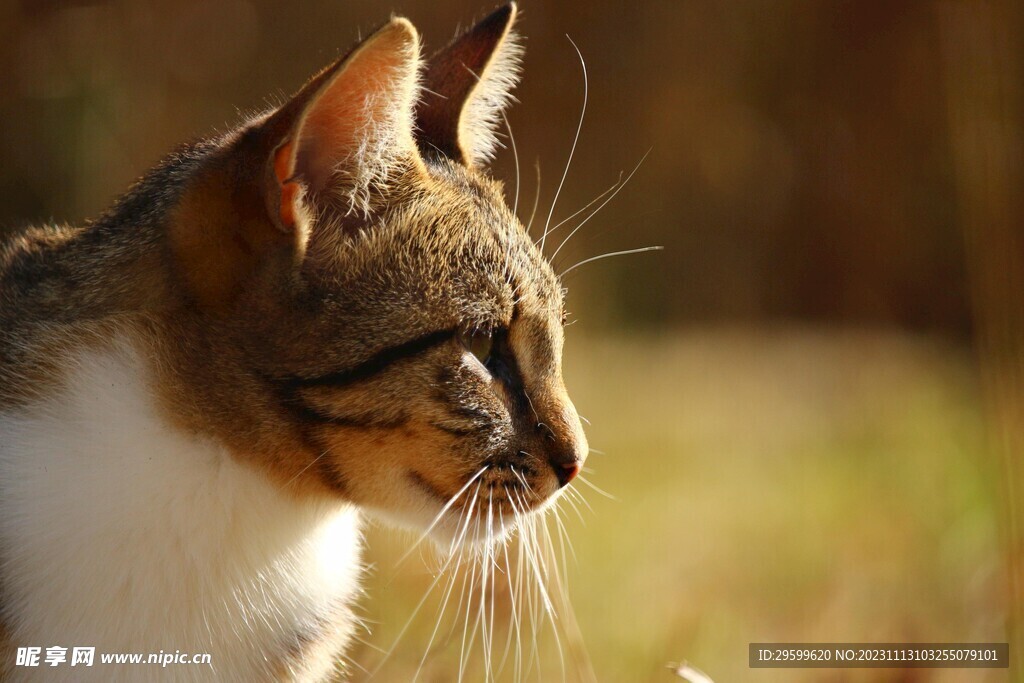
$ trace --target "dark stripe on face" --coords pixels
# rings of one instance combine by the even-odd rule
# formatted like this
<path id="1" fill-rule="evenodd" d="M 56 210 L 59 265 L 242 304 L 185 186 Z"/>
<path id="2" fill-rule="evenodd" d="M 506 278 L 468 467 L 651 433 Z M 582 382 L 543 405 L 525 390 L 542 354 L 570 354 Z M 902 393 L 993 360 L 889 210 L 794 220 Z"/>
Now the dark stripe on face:
<path id="1" fill-rule="evenodd" d="M 455 331 L 449 329 L 430 333 L 401 344 L 381 350 L 368 359 L 352 367 L 313 377 L 291 377 L 274 380 L 291 388 L 314 387 L 322 386 L 341 387 L 368 379 L 378 374 L 395 362 L 415 357 L 453 338 Z"/>
<path id="2" fill-rule="evenodd" d="M 320 481 L 325 484 L 328 488 L 342 494 L 347 493 L 348 485 L 345 476 L 335 468 L 334 462 L 329 453 L 318 459 L 315 464 L 318 472 Z"/>
<path id="3" fill-rule="evenodd" d="M 315 454 L 315 460 L 310 463 L 309 467 L 314 467 L 317 479 L 330 490 L 342 495 L 346 494 L 348 486 L 345 476 L 335 469 L 329 446 L 315 434 L 302 427 L 301 434 L 308 451 Z"/>
<path id="4" fill-rule="evenodd" d="M 459 437 L 465 437 L 482 432 L 487 428 L 485 426 L 475 427 L 466 427 L 447 425 L 435 422 L 431 422 L 430 425 L 435 428 L 446 433 Z"/>
<path id="5" fill-rule="evenodd" d="M 409 472 L 408 477 L 410 480 L 425 492 L 441 501 L 447 501 L 450 497 L 441 491 L 416 472 Z"/>
<path id="6" fill-rule="evenodd" d="M 453 415 L 461 418 L 478 422 L 491 422 L 495 419 L 493 416 L 480 408 L 461 405 L 448 405 L 447 410 Z"/>
<path id="7" fill-rule="evenodd" d="M 318 423 L 341 427 L 371 429 L 369 428 L 391 429 L 403 426 L 408 419 L 381 419 L 368 416 L 350 416 L 329 414 L 299 398 L 296 394 L 287 401 L 288 407 L 295 416 L 305 423 Z"/>

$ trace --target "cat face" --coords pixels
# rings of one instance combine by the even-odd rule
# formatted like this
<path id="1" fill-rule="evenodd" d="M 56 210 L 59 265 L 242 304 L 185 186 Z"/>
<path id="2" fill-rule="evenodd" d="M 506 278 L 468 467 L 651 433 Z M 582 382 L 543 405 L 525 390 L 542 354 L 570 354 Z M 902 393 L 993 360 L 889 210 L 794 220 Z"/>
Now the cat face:
<path id="1" fill-rule="evenodd" d="M 264 369 L 309 435 L 321 444 L 348 496 L 366 506 L 415 520 L 427 520 L 482 470 L 465 498 L 476 497 L 481 509 L 493 504 L 495 517 L 513 518 L 513 505 L 532 509 L 543 504 L 574 476 L 586 453 L 586 442 L 561 378 L 563 294 L 550 268 L 502 200 L 498 188 L 445 160 L 428 163 L 431 185 L 407 202 L 400 202 L 343 249 L 326 235 L 322 246 L 314 232 L 303 273 L 302 297 L 288 307 L 306 312 L 291 328 L 302 335 L 304 354 Z M 258 337 L 274 338 L 274 330 L 265 328 Z M 437 528 L 452 531 L 444 522 Z"/>
<path id="2" fill-rule="evenodd" d="M 169 225 L 170 248 L 185 304 L 170 315 L 171 402 L 187 422 L 214 429 L 239 457 L 260 466 L 298 495 L 340 497 L 399 521 L 432 528 L 443 537 L 452 537 L 471 515 L 489 518 L 496 529 L 518 514 L 545 506 L 578 472 L 587 454 L 586 438 L 562 380 L 563 292 L 550 266 L 506 204 L 500 187 L 479 168 L 494 146 L 493 127 L 514 81 L 517 48 L 509 33 L 516 10 L 511 5 L 494 14 L 427 62 L 421 87 L 418 37 L 408 21 L 394 19 L 342 60 L 313 79 L 291 102 L 212 145 L 182 194 Z"/>

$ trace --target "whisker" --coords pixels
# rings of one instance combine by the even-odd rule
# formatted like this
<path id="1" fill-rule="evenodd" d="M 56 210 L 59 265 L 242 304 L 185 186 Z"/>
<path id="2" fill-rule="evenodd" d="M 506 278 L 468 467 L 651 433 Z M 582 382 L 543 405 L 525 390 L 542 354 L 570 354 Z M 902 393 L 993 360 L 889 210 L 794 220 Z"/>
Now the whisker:
<path id="1" fill-rule="evenodd" d="M 462 607 L 464 600 L 466 603 L 466 622 L 469 623 L 469 612 L 473 589 L 471 579 L 475 580 L 476 568 L 476 564 L 473 564 L 472 576 L 468 573 L 464 572 L 463 576 L 462 587 L 459 591 L 459 603 L 455 610 L 456 620 L 462 612 Z M 483 482 L 477 482 L 472 502 L 470 504 L 470 509 L 475 507 L 477 497 L 480 492 L 480 484 Z M 452 628 L 449 633 L 445 638 L 445 642 L 451 642 L 454 633 L 458 625 L 458 621 L 452 623 Z M 467 513 L 465 528 L 463 530 L 463 538 L 469 527 L 469 517 Z M 479 518 L 477 518 L 477 526 L 473 531 L 474 541 L 479 527 Z M 460 664 L 462 659 L 460 655 Z"/>
<path id="2" fill-rule="evenodd" d="M 440 626 L 451 595 L 454 588 L 462 561 L 463 553 L 458 551 L 458 559 L 455 567 L 451 573 L 451 577 L 447 584 L 445 593 L 437 616 L 436 623 L 414 677 L 412 681 L 416 681 L 426 661 Z M 477 484 L 472 503 L 466 507 L 464 524 L 460 524 L 461 531 L 453 542 L 450 554 L 454 554 L 461 546 L 462 541 L 467 533 L 473 507 L 482 482 Z M 460 597 L 459 608 L 455 609 L 457 615 L 461 606 L 461 595 Z"/>
<path id="3" fill-rule="evenodd" d="M 583 503 L 592 514 L 595 510 L 590 506 L 590 502 L 580 494 L 579 490 L 570 484 L 562 489 L 565 493 L 563 500 L 570 505 L 580 519 L 584 526 L 587 526 L 587 521 L 583 516 L 577 503 Z"/>
<path id="4" fill-rule="evenodd" d="M 380 654 L 386 654 L 386 650 L 368 640 L 358 636 L 353 633 L 350 637 L 351 639 L 368 648 Z M 370 673 L 365 669 L 363 669 L 365 673 Z"/>
<path id="5" fill-rule="evenodd" d="M 476 502 L 479 496 L 479 491 L 483 482 L 478 480 L 473 496 L 460 516 L 460 520 L 464 517 L 465 520 L 462 532 L 458 537 L 453 539 L 449 546 L 448 554 L 450 555 L 455 552 L 456 548 L 461 547 L 462 542 L 467 532 L 469 523 L 473 516 L 473 511 L 475 508 Z"/>
<path id="6" fill-rule="evenodd" d="M 555 193 L 545 224 L 545 228 L 541 240 L 540 252 L 543 252 L 551 221 L 560 193 L 564 185 L 577 145 L 584 120 L 588 101 L 588 80 L 585 61 L 577 46 L 567 34 L 567 38 L 572 45 L 578 56 L 581 63 L 584 85 L 583 103 L 572 146 L 560 181 Z"/>
<path id="7" fill-rule="evenodd" d="M 534 416 L 535 422 L 538 426 L 543 424 L 538 413 L 535 408 L 533 404 L 531 399 L 528 394 L 523 394 L 526 398 L 529 406 Z"/>
<path id="8" fill-rule="evenodd" d="M 560 597 L 562 630 L 565 636 L 567 646 L 574 661 L 578 679 L 597 683 L 597 678 L 571 603 L 569 599 L 567 577 L 567 569 L 563 564 L 563 574 L 560 581 L 556 585 Z M 548 528 L 545 526 L 545 537 L 549 552 L 554 553 L 554 549 Z M 564 545 L 562 545 L 563 557 L 564 563 Z"/>
<path id="9" fill-rule="evenodd" d="M 445 615 L 454 614 L 455 621 L 463 621 L 457 681 L 475 677 L 470 671 L 482 663 L 484 675 L 477 678 L 485 683 L 507 679 L 503 675 L 511 658 L 513 681 L 546 677 L 544 665 L 552 646 L 557 652 L 562 680 L 593 680 L 592 667 L 581 641 L 568 595 L 569 556 L 579 562 L 557 501 L 551 508 L 553 520 L 528 508 L 528 492 L 535 491 L 528 478 L 513 466 L 509 469 L 522 488 L 504 488 L 508 509 L 495 504 L 493 489 L 489 489 L 486 514 L 481 505 L 483 466 L 444 506 L 415 544 L 419 546 L 440 519 L 457 505 L 460 509 L 455 536 L 447 549 L 449 553 L 412 614 L 367 680 L 372 679 L 381 671 L 441 581 L 445 580 L 429 638 L 411 680 L 415 683 L 432 670 L 426 663 L 437 654 L 442 628 L 447 629 Z M 508 585 L 509 603 L 507 634 L 500 655 L 495 646 L 498 599 L 500 581 Z M 567 486 L 561 499 L 584 521 L 578 503 L 589 504 L 576 486 Z M 514 571 L 508 545 L 512 533 L 519 534 L 518 560 Z M 525 618 L 530 617 L 530 651 L 524 651 Z M 611 498 L 583 476 L 584 484 Z M 508 528 L 504 512 L 510 508 L 512 514 Z M 403 554 L 396 566 L 407 559 L 412 547 Z M 474 649 L 479 635 L 481 651 Z M 546 636 L 550 624 L 552 641 Z"/>
<path id="10" fill-rule="evenodd" d="M 664 250 L 664 246 L 659 245 L 613 252 L 603 254 L 585 259 L 568 268 L 560 273 L 558 277 L 561 279 L 574 270 L 584 265 L 607 258 L 618 256 L 654 251 Z"/>
<path id="11" fill-rule="evenodd" d="M 487 668 L 490 673 L 493 673 L 493 649 L 495 610 L 496 576 L 499 568 L 495 559 L 495 550 L 497 541 L 493 537 L 489 542 L 489 548 L 490 560 L 493 565 L 491 571 L 490 602 L 490 611 L 491 609 L 489 628 L 487 658 Z M 491 512 L 489 508 L 489 517 L 491 517 Z"/>
<path id="12" fill-rule="evenodd" d="M 550 598 L 544 589 L 543 578 L 541 570 L 543 562 L 542 558 L 539 559 L 537 555 L 531 551 L 536 550 L 536 524 L 538 515 L 534 514 L 529 519 L 530 524 L 525 526 L 529 529 L 528 534 L 531 543 L 527 545 L 528 558 L 531 562 L 542 591 L 542 596 L 544 599 L 544 607 L 550 612 L 553 608 Z M 544 567 L 545 572 L 547 567 Z"/>
<path id="13" fill-rule="evenodd" d="M 561 250 L 581 228 L 602 210 L 608 203 L 614 199 L 617 195 L 628 183 L 639 169 L 651 152 L 650 148 L 639 161 L 623 182 L 621 182 L 612 194 L 606 199 L 568 234 L 559 245 L 549 259 L 552 263 Z"/>
<path id="14" fill-rule="evenodd" d="M 616 189 L 622 179 L 622 173 L 620 172 L 619 178 L 608 188 L 602 192 L 581 208 L 569 216 L 558 223 L 548 231 L 549 235 L 555 232 L 557 229 L 585 211 L 608 194 Z M 539 244 L 540 238 L 534 243 Z"/>
<path id="15" fill-rule="evenodd" d="M 436 621 L 435 625 L 416 671 L 412 679 L 413 683 L 417 681 L 419 676 L 428 657 L 432 646 L 443 619 L 450 598 L 454 588 L 461 563 L 462 554 L 460 553 L 459 558 L 447 584 L 440 608 L 436 616 Z"/>
<path id="16" fill-rule="evenodd" d="M 454 612 L 457 618 L 462 612 L 462 607 L 467 595 L 467 587 L 469 583 L 469 574 L 464 571 L 463 576 L 462 586 L 460 590 L 460 594 L 458 603 Z M 453 635 L 457 627 L 457 621 L 453 621 L 452 625 L 445 640 L 446 643 L 450 642 Z"/>
<path id="17" fill-rule="evenodd" d="M 431 532 L 457 500 L 472 484 L 478 478 L 490 467 L 486 465 L 476 472 L 442 508 L 415 543 L 403 554 L 395 564 L 394 568 L 399 567 L 420 544 L 428 537 Z"/>
<path id="18" fill-rule="evenodd" d="M 514 466 L 510 465 L 510 470 L 524 486 L 528 490 L 535 493 L 532 487 L 527 480 L 523 475 L 516 471 Z M 520 500 L 524 505 L 524 515 L 528 513 L 528 510 L 525 506 L 525 501 Z M 527 456 L 531 454 L 526 453 Z"/>
<path id="19" fill-rule="evenodd" d="M 560 536 L 563 540 L 563 547 L 567 546 L 573 559 L 575 565 L 578 566 L 579 562 L 576 554 L 569 534 L 561 517 L 561 512 L 556 505 L 551 508 L 555 514 L 554 516 Z"/>
<path id="20" fill-rule="evenodd" d="M 449 643 L 457 624 L 457 616 L 461 613 L 463 602 L 467 594 L 467 585 L 469 582 L 469 573 L 465 571 L 464 565 L 461 569 L 463 569 L 462 584 L 460 590 L 458 603 L 454 611 L 455 619 L 445 639 L 445 644 Z"/>
<path id="21" fill-rule="evenodd" d="M 508 120 L 504 112 L 505 111 L 501 111 L 501 116 L 509 136 L 513 154 L 515 174 L 515 196 L 512 214 L 518 217 L 518 210 L 520 191 L 520 165 L 515 138 Z"/>
<path id="22" fill-rule="evenodd" d="M 286 488 L 293 483 L 296 479 L 307 471 L 311 467 L 329 452 L 329 449 L 325 450 L 304 467 L 286 483 L 284 488 Z"/>
<path id="23" fill-rule="evenodd" d="M 535 160 L 535 168 L 536 180 L 535 195 L 532 209 L 531 210 L 530 218 L 526 227 L 526 231 L 527 235 L 530 235 L 539 204 L 541 184 L 541 170 L 539 158 Z"/>
<path id="24" fill-rule="evenodd" d="M 522 575 L 526 581 L 533 581 L 533 590 L 528 585 L 525 591 L 527 601 L 525 609 L 530 618 L 531 643 L 531 652 L 528 658 L 526 670 L 523 674 L 524 677 L 529 676 L 536 664 L 539 674 L 541 669 L 541 664 L 539 656 L 538 626 L 539 622 L 538 613 L 540 602 L 537 585 L 532 572 L 529 557 L 530 538 L 529 533 L 534 520 L 524 515 L 519 527 L 520 531 L 519 561 Z M 513 492 L 521 507 L 525 508 L 521 495 L 517 492 Z"/>
<path id="25" fill-rule="evenodd" d="M 473 590 L 475 586 L 477 565 L 475 562 L 473 565 L 467 598 L 462 641 L 460 652 L 460 662 L 458 680 L 460 683 L 463 679 L 465 668 L 468 661 L 466 644 L 468 625 L 469 627 L 469 613 L 472 607 L 472 600 Z M 474 545 L 478 539 L 479 533 L 480 519 L 478 515 L 477 520 L 477 524 L 474 531 Z M 472 639 L 470 642 L 470 649 L 472 646 Z"/>
<path id="26" fill-rule="evenodd" d="M 550 507 L 551 515 L 555 521 L 555 527 L 559 544 L 559 551 L 562 562 L 562 581 L 565 588 L 568 592 L 569 586 L 569 575 L 566 549 L 567 539 L 563 533 L 565 529 L 561 521 L 556 504 Z M 571 542 L 568 543 L 571 550 Z M 574 551 L 573 558 L 576 559 Z"/>
<path id="27" fill-rule="evenodd" d="M 537 664 L 538 673 L 542 669 L 539 639 L 541 630 L 544 626 L 544 621 L 541 615 L 542 609 L 550 615 L 554 610 L 551 599 L 545 586 L 541 563 L 538 559 L 537 526 L 537 515 L 530 517 L 524 546 L 526 553 L 526 567 L 527 573 L 534 583 L 534 590 L 530 593 L 536 593 L 537 597 L 532 604 L 532 610 L 530 615 L 532 635 L 534 633 L 534 645 L 532 655 Z M 555 637 L 557 642 L 558 635 L 556 630 Z"/>
<path id="28" fill-rule="evenodd" d="M 576 478 L 599 494 L 608 498 L 612 500 L 618 501 L 617 497 L 605 491 L 597 486 L 581 475 Z"/>
<path id="29" fill-rule="evenodd" d="M 586 522 L 582 515 L 581 511 L 576 502 L 576 501 L 566 495 L 561 498 L 571 507 L 571 508 L 575 513 L 584 527 L 586 527 Z"/>
<path id="30" fill-rule="evenodd" d="M 370 675 L 368 680 L 376 676 L 394 652 L 397 646 L 428 598 L 431 594 L 446 570 L 453 560 L 454 556 L 450 556 L 441 571 L 436 576 L 402 628 L 384 657 Z"/>
<path id="31" fill-rule="evenodd" d="M 520 596 L 518 603 L 518 610 L 515 617 L 521 628 L 526 610 L 522 597 L 524 592 L 525 570 L 524 548 L 522 526 L 525 522 L 515 503 L 515 497 L 510 495 L 509 502 L 512 507 L 517 520 L 517 525 L 519 540 L 517 551 L 517 562 L 516 595 Z M 514 677 L 518 682 L 523 676 L 523 652 L 521 633 L 517 640 L 516 647 L 516 656 L 514 668 Z M 525 591 L 528 598 L 530 591 Z"/>
<path id="32" fill-rule="evenodd" d="M 438 571 L 433 581 L 421 599 L 389 649 L 367 680 L 371 679 L 378 673 L 388 660 L 422 607 L 453 560 L 457 556 L 461 558 L 461 554 L 457 555 L 456 551 L 464 539 L 472 515 L 472 511 L 482 482 L 478 482 L 473 498 L 465 513 L 466 520 L 461 532 L 453 541 L 446 559 Z"/>
<path id="33" fill-rule="evenodd" d="M 538 542 L 538 551 L 543 557 L 545 553 L 550 553 L 550 559 L 551 573 L 547 571 L 545 562 L 545 574 L 552 579 L 549 583 L 552 587 L 553 591 L 557 591 L 558 601 L 561 606 L 561 616 L 565 616 L 571 609 L 568 602 L 568 598 L 562 584 L 562 578 L 558 569 L 548 527 L 545 520 L 541 520 L 537 523 L 542 532 L 543 543 Z M 566 665 L 563 645 L 558 634 L 559 630 L 558 626 L 555 622 L 555 614 L 554 610 L 548 614 L 555 639 L 561 667 L 562 680 L 566 680 Z M 569 637 L 567 630 L 564 634 Z M 565 620 L 560 618 L 560 622 Z"/>
<path id="34" fill-rule="evenodd" d="M 511 641 L 514 633 L 518 644 L 520 640 L 520 632 L 516 609 L 516 593 L 512 581 L 512 572 L 508 550 L 508 545 L 507 541 L 502 544 L 502 550 L 504 558 L 506 571 L 505 572 L 507 585 L 509 590 L 510 610 L 509 623 L 504 651 L 495 678 L 498 678 L 504 670 L 511 647 Z M 499 510 L 502 527 L 504 527 L 503 511 Z"/>
<path id="35" fill-rule="evenodd" d="M 489 556 L 491 548 L 493 488 L 490 490 L 488 502 L 487 525 L 485 531 L 484 547 L 481 559 L 482 571 L 482 579 L 480 589 L 480 598 L 478 618 L 481 626 L 481 636 L 485 676 L 485 681 L 489 679 L 490 665 L 490 650 L 488 637 L 487 618 L 488 577 L 494 575 Z"/>
<path id="36" fill-rule="evenodd" d="M 593 513 L 593 509 L 588 500 L 586 499 L 575 485 L 571 484 L 563 489 L 564 491 L 574 499 L 586 506 L 590 513 Z"/>

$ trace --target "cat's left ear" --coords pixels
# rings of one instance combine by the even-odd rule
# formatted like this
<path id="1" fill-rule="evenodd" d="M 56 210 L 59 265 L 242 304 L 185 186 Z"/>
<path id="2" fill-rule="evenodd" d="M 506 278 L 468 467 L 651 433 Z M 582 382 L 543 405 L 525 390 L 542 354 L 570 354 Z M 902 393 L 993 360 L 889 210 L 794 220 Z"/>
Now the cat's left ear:
<path id="1" fill-rule="evenodd" d="M 522 49 L 513 28 L 517 13 L 516 3 L 509 3 L 495 11 L 429 59 L 423 81 L 422 95 L 416 110 L 417 141 L 424 156 L 441 155 L 469 166 L 476 166 L 491 159 L 498 145 L 496 130 L 504 109 L 512 98 L 511 91 L 517 83 Z"/>

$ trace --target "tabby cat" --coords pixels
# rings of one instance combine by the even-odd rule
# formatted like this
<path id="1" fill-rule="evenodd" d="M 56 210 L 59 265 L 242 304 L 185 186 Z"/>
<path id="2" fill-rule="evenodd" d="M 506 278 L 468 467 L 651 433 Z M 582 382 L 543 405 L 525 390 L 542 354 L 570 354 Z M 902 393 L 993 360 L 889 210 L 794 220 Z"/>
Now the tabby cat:
<path id="1" fill-rule="evenodd" d="M 474 479 L 496 511 L 541 510 L 579 471 L 589 448 L 562 379 L 563 305 L 560 283 L 483 168 L 496 146 L 495 129 L 517 77 L 519 49 L 512 30 L 516 9 L 508 4 L 424 61 L 411 22 L 395 17 L 310 81 L 290 100 L 224 134 L 183 146 L 148 173 L 101 218 L 81 226 L 29 228 L 7 241 L 0 252 L 0 593 L 4 680 L 135 680 L 322 681 L 343 673 L 360 573 L 360 522 L 365 513 L 430 532 L 442 544 L 457 540 L 462 517 L 495 525 L 480 495 L 452 502 Z M 210 666 L 56 666 L 16 666 L 17 646 L 94 646 L 97 652 L 211 653 Z"/>

